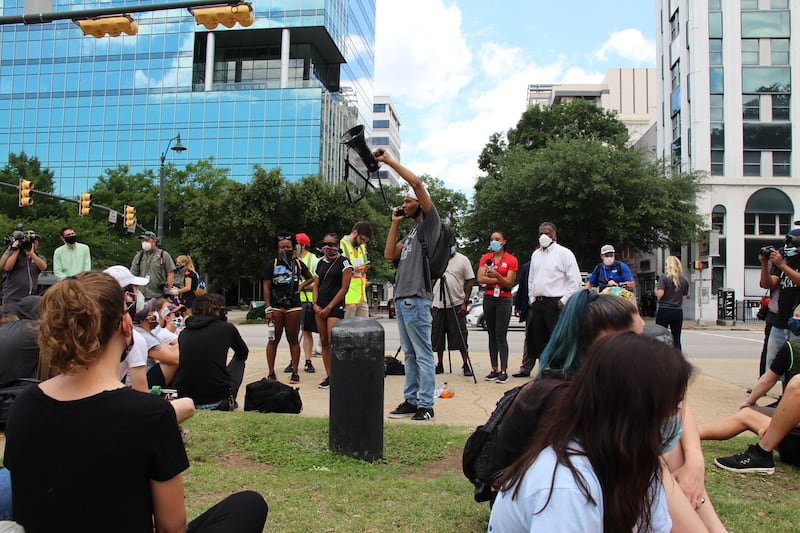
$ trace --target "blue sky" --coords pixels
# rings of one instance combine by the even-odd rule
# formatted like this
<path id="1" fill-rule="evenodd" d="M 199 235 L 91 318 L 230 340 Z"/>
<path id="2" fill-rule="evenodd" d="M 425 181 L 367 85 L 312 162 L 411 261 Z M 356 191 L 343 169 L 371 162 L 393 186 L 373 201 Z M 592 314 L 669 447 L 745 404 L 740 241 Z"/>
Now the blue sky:
<path id="1" fill-rule="evenodd" d="M 375 94 L 391 96 L 401 121 L 402 162 L 417 174 L 430 174 L 470 196 L 475 179 L 480 173 L 475 161 L 492 133 L 505 131 L 514 126 L 524 111 L 527 86 L 532 83 L 599 83 L 610 67 L 653 67 L 655 63 L 656 4 L 653 0 L 573 1 L 509 0 L 492 2 L 472 0 L 377 0 Z"/>

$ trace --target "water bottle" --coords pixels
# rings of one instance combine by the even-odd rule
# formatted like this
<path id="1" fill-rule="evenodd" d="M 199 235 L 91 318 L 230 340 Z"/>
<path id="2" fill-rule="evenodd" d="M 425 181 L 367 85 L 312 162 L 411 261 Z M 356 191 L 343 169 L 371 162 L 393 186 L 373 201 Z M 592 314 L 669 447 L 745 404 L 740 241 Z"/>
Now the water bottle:
<path id="1" fill-rule="evenodd" d="M 275 330 L 274 325 L 272 322 L 268 322 L 267 325 L 268 331 L 267 329 L 268 334 L 267 334 L 269 342 L 270 341 L 274 341 L 275 339 Z"/>
<path id="2" fill-rule="evenodd" d="M 434 398 L 439 398 L 446 384 L 441 383 L 437 383 L 435 387 L 434 394 Z"/>
<path id="3" fill-rule="evenodd" d="M 439 397 L 444 398 L 450 398 L 454 396 L 454 392 L 452 388 L 450 388 L 447 382 L 444 382 Z"/>

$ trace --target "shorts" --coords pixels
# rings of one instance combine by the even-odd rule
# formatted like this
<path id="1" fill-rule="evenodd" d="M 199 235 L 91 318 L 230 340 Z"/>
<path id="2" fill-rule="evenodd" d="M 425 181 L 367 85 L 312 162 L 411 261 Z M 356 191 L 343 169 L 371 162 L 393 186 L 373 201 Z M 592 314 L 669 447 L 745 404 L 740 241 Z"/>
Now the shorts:
<path id="1" fill-rule="evenodd" d="M 776 448 L 780 456 L 781 461 L 796 466 L 800 466 L 800 428 L 794 427 L 780 442 Z M 774 414 L 775 408 L 766 406 L 751 406 L 751 408 L 770 417 Z"/>
<path id="2" fill-rule="evenodd" d="M 442 309 L 435 307 L 431 308 L 432 321 L 431 338 L 433 352 L 443 352 L 445 348 L 445 332 L 447 335 L 447 346 L 452 350 L 466 351 L 467 332 L 465 315 L 457 315 L 452 308 L 446 308 Z M 459 336 L 459 329 L 461 333 Z"/>
<path id="3" fill-rule="evenodd" d="M 318 333 L 316 322 L 315 313 L 313 309 L 313 303 L 309 302 L 303 302 L 302 306 L 301 329 L 306 332 Z"/>

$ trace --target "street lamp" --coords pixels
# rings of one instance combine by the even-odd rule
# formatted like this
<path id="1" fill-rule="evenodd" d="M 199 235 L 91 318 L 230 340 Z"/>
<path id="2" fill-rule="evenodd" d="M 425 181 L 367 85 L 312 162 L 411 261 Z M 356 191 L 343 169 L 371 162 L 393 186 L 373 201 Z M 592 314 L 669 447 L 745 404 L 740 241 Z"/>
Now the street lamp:
<path id="1" fill-rule="evenodd" d="M 169 140 L 167 147 L 160 157 L 159 178 L 158 212 L 157 235 L 161 246 L 163 242 L 164 198 L 165 166 L 165 161 L 167 153 L 170 149 L 178 153 L 184 152 L 187 148 L 181 144 L 180 134 L 177 134 L 176 136 Z M 172 144 L 174 140 L 175 144 L 173 146 Z"/>

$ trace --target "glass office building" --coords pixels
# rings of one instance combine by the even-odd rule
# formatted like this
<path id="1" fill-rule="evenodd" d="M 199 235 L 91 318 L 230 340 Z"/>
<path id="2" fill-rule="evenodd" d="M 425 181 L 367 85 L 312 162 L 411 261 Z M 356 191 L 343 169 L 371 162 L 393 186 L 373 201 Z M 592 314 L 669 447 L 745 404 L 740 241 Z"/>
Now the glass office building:
<path id="1" fill-rule="evenodd" d="M 181 165 L 213 156 L 216 165 L 230 169 L 229 177 L 246 183 L 256 163 L 268 169 L 279 167 L 289 181 L 318 173 L 331 183 L 341 180 L 343 173 L 341 134 L 356 123 L 371 125 L 374 63 L 375 0 L 253 0 L 255 23 L 247 28 L 205 30 L 186 9 L 147 12 L 134 15 L 139 24 L 138 35 L 113 38 L 84 36 L 78 26 L 69 20 L 27 26 L 20 24 L 0 26 L 0 154 L 25 152 L 56 173 L 56 194 L 75 196 L 89 188 L 106 169 L 129 164 L 132 173 L 157 168 L 170 140 L 178 133 L 188 150 L 180 155 L 169 152 L 166 161 Z M 53 12 L 148 4 L 133 0 L 87 3 L 54 0 Z M 0 16 L 22 15 L 23 0 L 0 0 Z"/>

